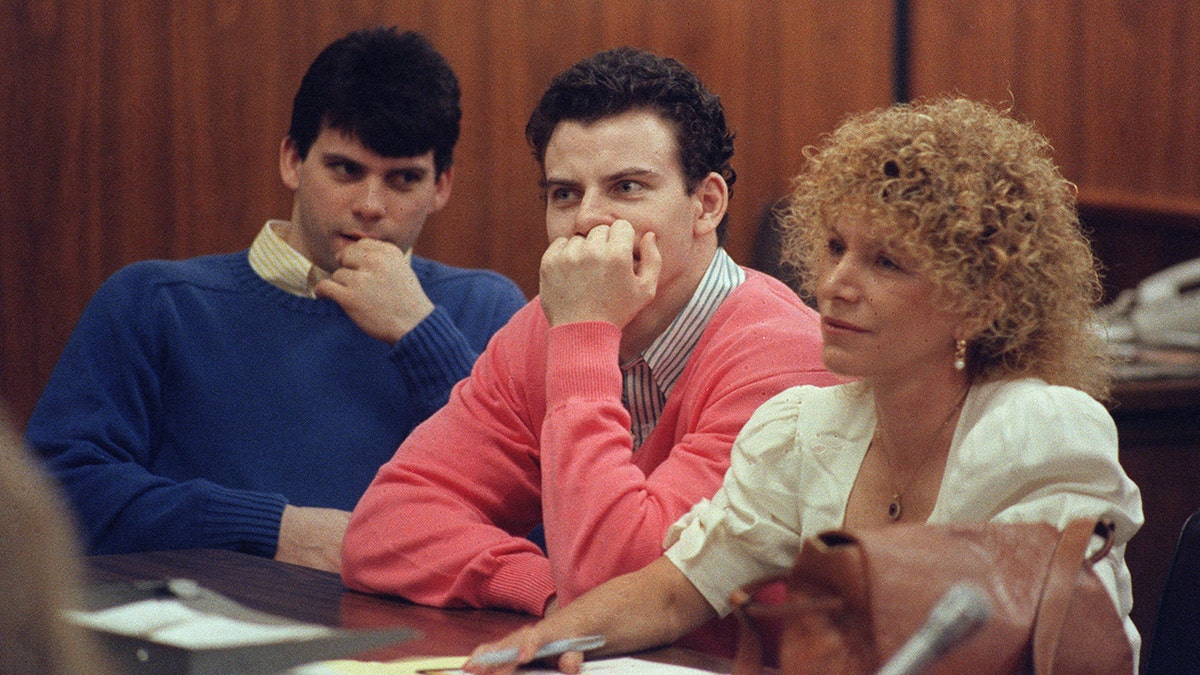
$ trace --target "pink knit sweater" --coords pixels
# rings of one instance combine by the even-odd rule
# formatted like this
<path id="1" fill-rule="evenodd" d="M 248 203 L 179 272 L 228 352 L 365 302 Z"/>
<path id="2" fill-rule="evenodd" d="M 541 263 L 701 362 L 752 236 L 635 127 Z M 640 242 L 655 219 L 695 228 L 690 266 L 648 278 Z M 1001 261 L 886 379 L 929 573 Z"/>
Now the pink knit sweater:
<path id="1" fill-rule="evenodd" d="M 721 484 L 734 438 L 754 410 L 778 391 L 800 384 L 828 384 L 836 381 L 822 366 L 818 318 L 786 286 L 763 274 L 747 269 L 747 280 L 723 302 L 704 332 L 667 401 L 655 430 L 633 453 L 629 414 L 621 402 L 621 374 L 618 364 L 620 331 L 607 321 L 570 324 L 550 329 L 536 298 L 496 334 L 469 377 L 456 385 L 448 405 L 419 426 L 381 469 L 355 509 L 344 543 L 343 578 L 350 588 L 400 596 L 429 605 L 506 608 L 540 615 L 555 592 L 560 606 L 610 578 L 640 568 L 661 555 L 664 531 L 701 499 L 711 497 Z M 548 556 L 524 536 L 539 522 L 544 523 Z"/>

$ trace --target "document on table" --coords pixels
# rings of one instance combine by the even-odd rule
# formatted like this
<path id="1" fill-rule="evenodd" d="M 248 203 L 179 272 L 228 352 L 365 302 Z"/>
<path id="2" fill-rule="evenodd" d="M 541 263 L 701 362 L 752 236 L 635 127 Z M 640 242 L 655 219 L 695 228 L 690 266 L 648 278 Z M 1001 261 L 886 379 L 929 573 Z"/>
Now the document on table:
<path id="1" fill-rule="evenodd" d="M 292 670 L 289 675 L 458 675 L 465 672 L 459 668 L 467 658 L 462 656 L 406 659 L 384 663 L 363 662 L 344 660 L 321 662 L 300 667 Z M 586 675 L 712 675 L 711 671 L 676 665 L 660 663 L 629 657 L 585 661 L 581 672 Z M 517 671 L 523 675 L 559 675 L 557 670 L 525 667 Z"/>
<path id="2" fill-rule="evenodd" d="M 96 611 L 76 611 L 68 614 L 74 622 L 97 630 L 146 639 L 157 643 L 189 649 L 210 649 L 259 644 L 306 640 L 332 635 L 333 629 L 321 625 L 285 622 L 271 624 L 244 620 L 197 610 L 174 598 L 165 598 L 140 601 Z"/>
<path id="3" fill-rule="evenodd" d="M 93 631 L 111 654 L 115 670 L 122 672 L 155 673 L 191 673 L 195 675 L 224 675 L 231 672 L 279 673 L 299 665 L 342 658 L 419 637 L 418 631 L 403 627 L 359 630 L 347 630 L 298 621 L 253 609 L 185 578 L 92 585 L 85 590 L 84 609 L 67 612 L 68 619 Z"/>

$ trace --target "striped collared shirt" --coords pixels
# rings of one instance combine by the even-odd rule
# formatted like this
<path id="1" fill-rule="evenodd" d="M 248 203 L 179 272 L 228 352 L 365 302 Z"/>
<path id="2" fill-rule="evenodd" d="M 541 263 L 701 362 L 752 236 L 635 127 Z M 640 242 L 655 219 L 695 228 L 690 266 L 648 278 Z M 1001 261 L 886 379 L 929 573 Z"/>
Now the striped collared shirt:
<path id="1" fill-rule="evenodd" d="M 726 297 L 745 280 L 745 273 L 723 249 L 719 248 L 688 303 L 667 328 L 650 346 L 639 355 L 622 365 L 623 389 L 622 401 L 630 413 L 634 449 L 636 450 L 655 427 L 667 398 L 684 369 L 691 354 L 708 323 Z"/>
<path id="2" fill-rule="evenodd" d="M 280 220 L 269 220 L 256 237 L 248 252 L 249 264 L 256 273 L 267 282 L 293 295 L 310 298 L 315 298 L 313 288 L 318 281 L 329 276 L 326 271 L 314 265 L 304 256 L 287 243 L 280 232 L 293 227 L 291 222 Z"/>

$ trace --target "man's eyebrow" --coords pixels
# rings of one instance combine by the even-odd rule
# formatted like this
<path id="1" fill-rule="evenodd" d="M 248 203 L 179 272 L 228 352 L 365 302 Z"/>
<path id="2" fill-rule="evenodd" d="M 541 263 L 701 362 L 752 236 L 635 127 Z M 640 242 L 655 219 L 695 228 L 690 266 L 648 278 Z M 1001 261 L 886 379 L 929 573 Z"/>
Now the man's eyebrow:
<path id="1" fill-rule="evenodd" d="M 656 176 L 660 174 L 656 171 L 648 168 L 630 167 L 611 174 L 605 177 L 605 182 L 618 182 L 622 180 L 633 178 L 642 178 Z"/>
<path id="2" fill-rule="evenodd" d="M 348 163 L 358 165 L 362 163 L 342 153 L 335 151 L 324 151 L 320 153 L 322 161 L 328 163 Z"/>
<path id="3" fill-rule="evenodd" d="M 563 178 L 544 177 L 539 181 L 540 185 L 543 189 L 548 189 L 552 187 L 575 186 L 580 182 Z"/>
<path id="4" fill-rule="evenodd" d="M 613 172 L 602 177 L 602 183 L 612 183 L 632 178 L 643 178 L 661 175 L 658 172 L 652 169 L 637 167 L 630 167 Z M 551 176 L 543 178 L 540 182 L 544 188 L 551 185 L 558 186 L 571 186 L 578 185 L 579 181 L 566 178 L 558 178 Z"/>
<path id="5" fill-rule="evenodd" d="M 418 164 L 413 164 L 411 165 L 403 165 L 392 167 L 388 170 L 387 174 L 406 173 L 416 174 L 418 177 L 423 178 L 431 172 L 428 167 Z"/>

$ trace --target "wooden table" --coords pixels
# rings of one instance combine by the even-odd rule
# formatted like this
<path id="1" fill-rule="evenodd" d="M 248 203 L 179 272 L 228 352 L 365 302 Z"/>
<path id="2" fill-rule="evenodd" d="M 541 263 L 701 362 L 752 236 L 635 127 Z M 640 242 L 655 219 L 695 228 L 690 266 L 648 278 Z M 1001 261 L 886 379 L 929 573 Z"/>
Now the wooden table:
<path id="1" fill-rule="evenodd" d="M 198 549 L 86 557 L 86 579 L 89 584 L 182 578 L 191 579 L 250 608 L 309 623 L 355 629 L 401 627 L 414 628 L 422 633 L 423 638 L 360 656 L 369 660 L 391 660 L 413 656 L 460 656 L 469 654 L 479 643 L 494 640 L 535 620 L 532 616 L 502 611 L 463 609 L 439 609 L 412 604 L 399 599 L 359 593 L 345 588 L 338 575 L 231 551 Z M 727 673 L 730 669 L 729 661 L 681 648 L 669 647 L 638 654 L 640 658 Z"/>

